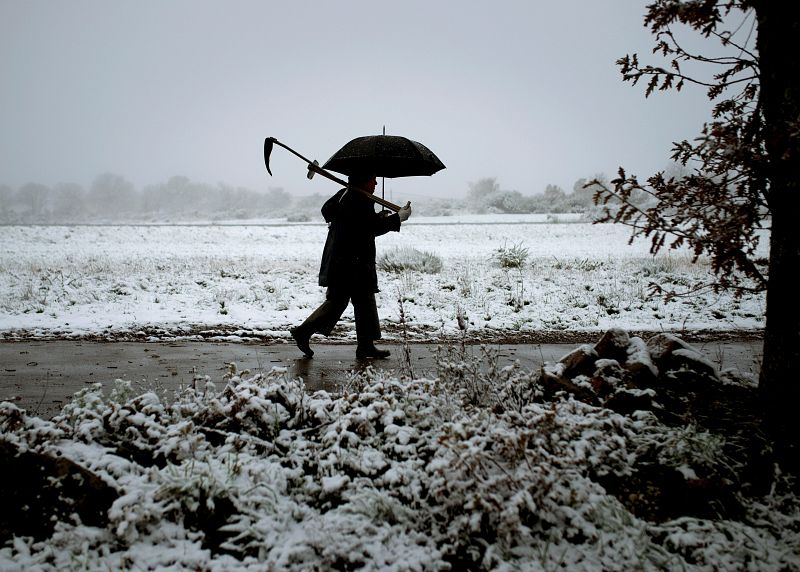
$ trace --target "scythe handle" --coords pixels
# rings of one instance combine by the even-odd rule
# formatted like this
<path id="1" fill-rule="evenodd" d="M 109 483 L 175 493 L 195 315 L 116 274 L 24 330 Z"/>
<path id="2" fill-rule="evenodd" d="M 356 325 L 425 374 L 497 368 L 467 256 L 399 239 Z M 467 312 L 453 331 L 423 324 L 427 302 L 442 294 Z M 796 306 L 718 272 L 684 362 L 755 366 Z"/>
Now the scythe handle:
<path id="1" fill-rule="evenodd" d="M 318 173 L 323 176 L 348 188 L 358 192 L 364 195 L 373 201 L 396 212 L 400 211 L 401 207 L 374 195 L 360 188 L 350 185 L 345 181 L 327 171 L 289 147 L 272 137 L 267 137 L 264 143 L 264 157 L 266 167 L 271 176 L 269 160 L 273 145 L 276 144 L 284 148 L 308 164 L 308 170 L 313 173 Z"/>
<path id="2" fill-rule="evenodd" d="M 350 189 L 354 190 L 366 196 L 373 201 L 398 213 L 401 207 L 380 197 L 354 186 L 350 185 L 342 179 L 339 178 L 324 169 L 313 163 L 309 162 L 308 166 L 308 170 L 321 175 Z"/>

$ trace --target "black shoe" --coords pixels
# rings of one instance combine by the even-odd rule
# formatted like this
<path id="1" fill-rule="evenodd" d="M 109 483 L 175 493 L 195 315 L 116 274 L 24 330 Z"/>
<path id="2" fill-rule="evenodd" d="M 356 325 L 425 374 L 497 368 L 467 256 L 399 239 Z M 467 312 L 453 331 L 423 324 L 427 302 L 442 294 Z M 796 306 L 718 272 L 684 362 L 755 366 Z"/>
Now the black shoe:
<path id="1" fill-rule="evenodd" d="M 295 341 L 298 348 L 309 358 L 313 357 L 314 353 L 311 349 L 309 345 L 310 335 L 304 334 L 302 330 L 298 327 L 299 328 L 291 328 L 290 332 Z"/>
<path id="2" fill-rule="evenodd" d="M 380 350 L 373 345 L 371 346 L 361 347 L 359 346 L 356 351 L 356 355 L 357 359 L 384 359 L 390 356 L 391 352 L 387 350 Z"/>

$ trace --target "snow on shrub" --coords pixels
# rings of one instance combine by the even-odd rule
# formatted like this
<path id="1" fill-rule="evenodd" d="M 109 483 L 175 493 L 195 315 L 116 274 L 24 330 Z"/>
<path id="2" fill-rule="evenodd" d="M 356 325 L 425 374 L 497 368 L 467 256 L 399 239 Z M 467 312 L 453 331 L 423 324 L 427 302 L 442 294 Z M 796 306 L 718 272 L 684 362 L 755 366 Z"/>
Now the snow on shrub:
<path id="1" fill-rule="evenodd" d="M 529 256 L 529 249 L 520 242 L 510 246 L 504 245 L 496 249 L 494 253 L 494 257 L 498 264 L 503 268 L 522 268 L 525 264 Z"/>
<path id="2" fill-rule="evenodd" d="M 756 570 L 786 570 L 799 564 L 795 534 L 799 521 L 796 501 L 786 501 L 779 511 L 769 509 L 774 496 L 751 508 L 750 522 L 709 521 L 692 517 L 654 524 L 637 518 L 599 484 L 603 477 L 627 478 L 642 456 L 661 443 L 696 442 L 694 435 L 677 437 L 651 413 L 639 412 L 626 416 L 565 397 L 544 402 L 537 376 L 513 366 L 499 367 L 489 358 L 459 364 L 457 354 L 442 354 L 437 380 L 400 380 L 370 372 L 339 394 L 307 393 L 301 381 L 289 378 L 284 368 L 257 375 L 233 372 L 223 390 L 196 383 L 167 402 L 154 393 L 130 396 L 123 383 L 105 399 L 99 384 L 86 388 L 51 422 L 34 418 L 7 402 L 0 406 L 0 437 L 22 449 L 61 455 L 92 471 L 118 492 L 103 526 L 88 527 L 77 520 L 59 522 L 50 537 L 8 537 L 0 551 L 0 569 L 124 569 L 317 570 L 342 569 L 389 570 L 545 570 L 718 569 L 732 569 L 747 561 Z"/>
<path id="3" fill-rule="evenodd" d="M 377 261 L 377 267 L 384 271 L 398 273 L 409 270 L 421 272 L 429 274 L 437 274 L 441 271 L 443 266 L 441 258 L 435 254 L 410 247 L 396 247 L 381 254 Z"/>

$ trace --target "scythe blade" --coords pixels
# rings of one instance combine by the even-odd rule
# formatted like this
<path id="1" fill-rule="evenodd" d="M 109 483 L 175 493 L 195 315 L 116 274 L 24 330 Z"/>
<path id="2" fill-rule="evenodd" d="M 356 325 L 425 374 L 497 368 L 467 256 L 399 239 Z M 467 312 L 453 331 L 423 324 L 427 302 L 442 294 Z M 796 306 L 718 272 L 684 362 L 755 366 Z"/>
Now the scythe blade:
<path id="1" fill-rule="evenodd" d="M 271 177 L 272 175 L 270 168 L 270 157 L 275 139 L 271 137 L 266 137 L 264 143 L 264 159 L 266 168 Z"/>

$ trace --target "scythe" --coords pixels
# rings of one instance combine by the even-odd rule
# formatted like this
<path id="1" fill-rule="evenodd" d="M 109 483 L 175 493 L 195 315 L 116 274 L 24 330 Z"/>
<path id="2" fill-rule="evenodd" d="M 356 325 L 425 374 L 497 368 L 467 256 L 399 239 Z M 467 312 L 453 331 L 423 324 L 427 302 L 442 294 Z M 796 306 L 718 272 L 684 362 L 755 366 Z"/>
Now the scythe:
<path id="1" fill-rule="evenodd" d="M 265 165 L 269 174 L 272 175 L 270 167 L 270 158 L 274 143 L 279 145 L 307 163 L 308 172 L 307 176 L 310 180 L 317 173 L 347 188 L 363 194 L 371 200 L 393 211 L 398 212 L 401 207 L 382 198 L 374 195 L 362 189 L 351 185 L 347 182 L 332 174 L 328 171 L 320 167 L 318 162 L 310 160 L 273 137 L 266 137 L 264 143 L 264 157 Z"/>

